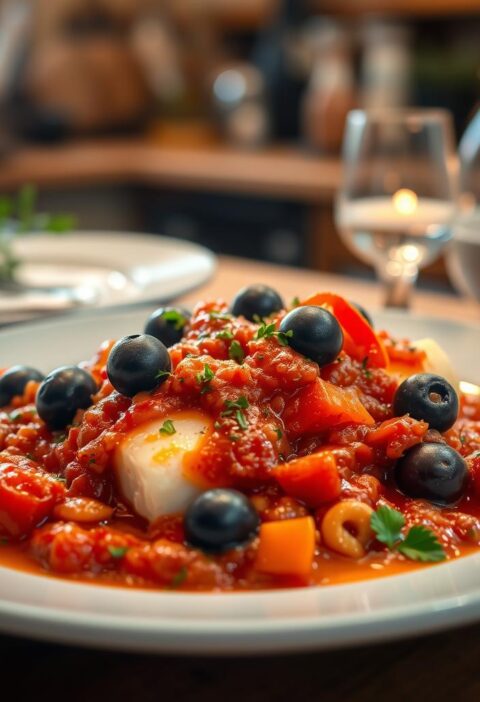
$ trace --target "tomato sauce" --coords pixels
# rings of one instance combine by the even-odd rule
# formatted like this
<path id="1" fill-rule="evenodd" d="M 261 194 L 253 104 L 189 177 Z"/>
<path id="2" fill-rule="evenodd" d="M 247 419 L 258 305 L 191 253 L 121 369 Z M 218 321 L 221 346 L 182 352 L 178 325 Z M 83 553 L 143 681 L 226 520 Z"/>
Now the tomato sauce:
<path id="1" fill-rule="evenodd" d="M 274 333 L 259 335 L 260 324 L 232 317 L 222 301 L 198 305 L 180 342 L 171 348 L 172 374 L 151 393 L 139 393 L 132 400 L 114 391 L 104 370 L 112 342 L 105 342 L 91 361 L 83 363 L 100 387 L 91 407 L 80 411 L 66 431 L 51 432 L 36 414 L 35 399 L 38 383 L 28 383 L 23 394 L 0 412 L 0 565 L 32 573 L 53 575 L 89 583 L 150 588 L 201 591 L 253 590 L 335 584 L 407 572 L 428 565 L 382 543 L 370 529 L 357 557 L 329 546 L 324 520 L 336 504 L 362 504 L 370 514 L 384 506 L 403 515 L 402 539 L 409 529 L 422 526 L 430 532 L 447 560 L 468 554 L 480 546 L 480 396 L 462 396 L 460 414 L 455 426 L 443 434 L 431 430 L 425 421 L 393 416 L 392 403 L 401 371 L 420 372 L 426 356 L 407 345 L 362 329 L 362 349 L 355 340 L 358 330 L 349 326 L 346 344 L 336 360 L 323 368 L 294 350 Z M 120 490 L 115 463 L 116 450 L 132 431 L 149 422 L 191 409 L 210 417 L 213 428 L 188 458 L 188 472 L 203 486 L 233 488 L 247 495 L 261 521 L 260 534 L 247 543 L 214 557 L 186 544 L 182 514 L 165 516 L 149 523 L 137 514 Z M 424 500 L 409 499 L 399 492 L 391 475 L 397 460 L 411 447 L 424 443 L 447 443 L 466 459 L 469 475 L 466 493 L 457 505 L 440 508 Z M 300 519 L 315 525 L 309 571 L 284 572 L 274 563 L 270 570 L 258 568 L 258 553 L 267 532 L 262 526 Z M 343 535 L 359 538 L 359 526 L 345 520 Z M 338 308 L 349 325 L 362 323 L 345 306 Z M 300 542 L 284 542 L 291 548 L 304 548 Z M 277 329 L 284 312 L 272 318 Z M 232 358 L 231 343 L 236 341 L 236 358 Z M 335 295 L 328 305 L 338 304 Z"/>

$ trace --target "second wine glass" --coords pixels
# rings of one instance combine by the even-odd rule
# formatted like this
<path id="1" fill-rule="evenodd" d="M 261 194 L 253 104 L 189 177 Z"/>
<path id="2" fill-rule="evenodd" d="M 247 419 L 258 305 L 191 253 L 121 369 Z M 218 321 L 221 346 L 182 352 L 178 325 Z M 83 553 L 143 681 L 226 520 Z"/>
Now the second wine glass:
<path id="1" fill-rule="evenodd" d="M 374 265 L 378 276 L 385 286 L 385 306 L 405 308 L 409 306 L 410 294 L 420 269 L 436 259 L 451 236 L 451 223 L 455 214 L 456 180 L 457 173 L 453 131 L 449 113 L 441 110 L 391 110 L 367 111 L 355 110 L 348 114 L 343 150 L 343 179 L 336 205 L 336 222 L 344 242 L 364 262 Z"/>

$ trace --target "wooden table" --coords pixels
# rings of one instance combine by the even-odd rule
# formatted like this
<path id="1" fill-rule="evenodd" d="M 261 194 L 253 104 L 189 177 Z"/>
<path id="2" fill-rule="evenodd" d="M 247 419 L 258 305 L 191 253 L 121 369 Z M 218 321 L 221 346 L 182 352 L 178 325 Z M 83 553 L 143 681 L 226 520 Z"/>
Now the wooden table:
<path id="1" fill-rule="evenodd" d="M 136 655 L 102 652 L 37 643 L 0 636 L 0 657 L 5 681 L 9 671 L 16 669 L 18 660 L 25 661 L 26 673 L 13 676 L 17 700 L 67 700 L 71 702 L 135 701 L 204 702 L 347 702 L 351 700 L 397 702 L 407 700 L 440 702 L 457 698 L 463 702 L 480 700 L 480 624 L 456 631 L 386 645 L 361 647 L 339 651 L 259 658 L 210 659 Z M 380 298 L 377 286 L 332 276 L 231 259 L 221 259 L 217 276 L 200 291 L 185 297 L 184 301 L 192 302 L 200 296 L 220 296 L 229 299 L 239 287 L 254 281 L 267 283 L 281 291 L 287 301 L 295 295 L 303 296 L 316 289 L 332 289 L 363 303 L 368 307 L 378 306 Z M 474 304 L 439 295 L 418 294 L 415 299 L 414 311 L 428 314 L 470 320 L 479 319 L 479 309 Z"/>

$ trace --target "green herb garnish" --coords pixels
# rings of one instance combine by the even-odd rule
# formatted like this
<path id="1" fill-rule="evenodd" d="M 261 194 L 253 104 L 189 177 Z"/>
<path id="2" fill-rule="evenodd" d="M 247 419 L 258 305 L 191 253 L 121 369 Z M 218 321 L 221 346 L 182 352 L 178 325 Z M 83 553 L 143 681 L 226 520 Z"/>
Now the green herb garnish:
<path id="1" fill-rule="evenodd" d="M 161 313 L 160 317 L 167 322 L 171 322 L 176 330 L 181 330 L 186 324 L 188 320 L 186 316 L 179 311 L 173 309 L 165 310 Z"/>
<path id="2" fill-rule="evenodd" d="M 224 320 L 226 321 L 231 320 L 232 316 L 230 314 L 217 311 L 213 311 L 209 313 L 209 316 L 210 320 Z"/>
<path id="3" fill-rule="evenodd" d="M 372 373 L 368 368 L 369 357 L 367 355 L 362 361 L 362 367 L 364 374 L 367 379 L 369 379 L 372 377 Z"/>
<path id="4" fill-rule="evenodd" d="M 291 304 L 291 308 L 295 308 L 299 306 L 300 306 L 300 300 L 298 296 L 296 296 L 292 299 Z"/>
<path id="5" fill-rule="evenodd" d="M 243 410 L 249 407 L 249 402 L 245 396 L 240 396 L 237 401 L 225 400 L 225 410 L 221 414 L 221 416 L 228 417 L 234 416 L 236 420 L 238 425 L 242 430 L 246 430 L 248 427 L 248 423 Z"/>
<path id="6" fill-rule="evenodd" d="M 291 330 L 284 332 L 277 331 L 274 323 L 266 324 L 267 323 L 262 323 L 256 333 L 255 338 L 257 340 L 264 338 L 275 338 L 281 346 L 287 346 L 289 342 L 288 340 L 293 336 L 293 331 Z"/>
<path id="7" fill-rule="evenodd" d="M 25 185 L 19 192 L 16 198 L 5 196 L 0 197 L 0 279 L 10 281 L 14 280 L 15 272 L 21 262 L 14 254 L 12 243 L 15 237 L 41 231 L 56 234 L 62 234 L 74 228 L 75 220 L 72 216 L 63 214 L 51 215 L 36 212 L 37 190 L 31 185 Z"/>
<path id="8" fill-rule="evenodd" d="M 168 419 L 164 421 L 162 426 L 159 430 L 160 433 L 166 435 L 172 435 L 176 433 L 176 430 L 172 420 Z"/>
<path id="9" fill-rule="evenodd" d="M 188 571 L 186 566 L 182 566 L 172 579 L 169 587 L 172 589 L 175 589 L 181 586 L 186 580 L 188 576 Z"/>
<path id="10" fill-rule="evenodd" d="M 166 378 L 172 375 L 172 373 L 171 372 L 162 370 L 163 371 L 158 371 L 155 377 L 156 380 L 160 380 L 164 378 Z"/>
<path id="11" fill-rule="evenodd" d="M 216 338 L 217 338 L 225 340 L 230 340 L 234 338 L 233 332 L 227 329 L 225 329 L 216 333 Z"/>
<path id="12" fill-rule="evenodd" d="M 229 347 L 228 355 L 231 360 L 237 361 L 237 363 L 242 364 L 245 358 L 245 354 L 241 345 L 237 340 L 233 340 Z"/>
<path id="13" fill-rule="evenodd" d="M 280 440 L 283 438 L 283 433 L 281 429 L 276 427 L 275 432 L 279 441 Z"/>
<path id="14" fill-rule="evenodd" d="M 446 555 L 434 532 L 423 526 L 412 526 L 405 537 L 402 533 L 402 529 L 405 525 L 405 518 L 400 512 L 385 505 L 380 507 L 372 514 L 370 522 L 372 530 L 375 532 L 377 540 L 387 545 L 390 550 L 399 552 L 409 559 L 424 562 L 437 562 L 445 559 Z"/>
<path id="15" fill-rule="evenodd" d="M 120 559 L 124 557 L 128 550 L 128 547 L 122 546 L 110 546 L 109 545 L 108 550 L 111 556 L 115 559 Z"/>
<path id="16" fill-rule="evenodd" d="M 197 373 L 196 378 L 199 385 L 203 386 L 200 394 L 204 394 L 211 391 L 210 381 L 211 382 L 215 376 L 213 371 L 208 364 L 204 364 L 204 369 L 202 373 Z"/>

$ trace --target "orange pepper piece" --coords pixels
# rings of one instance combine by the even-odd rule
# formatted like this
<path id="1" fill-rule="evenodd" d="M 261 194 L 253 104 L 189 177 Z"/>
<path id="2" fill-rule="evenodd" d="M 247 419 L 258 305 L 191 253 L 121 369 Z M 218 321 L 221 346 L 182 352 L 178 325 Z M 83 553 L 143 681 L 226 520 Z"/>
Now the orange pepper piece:
<path id="1" fill-rule="evenodd" d="M 302 577 L 308 576 L 311 570 L 315 551 L 315 523 L 311 516 L 278 521 L 268 522 L 260 526 L 259 544 L 256 561 L 256 570 L 274 575 L 290 575 Z"/>

